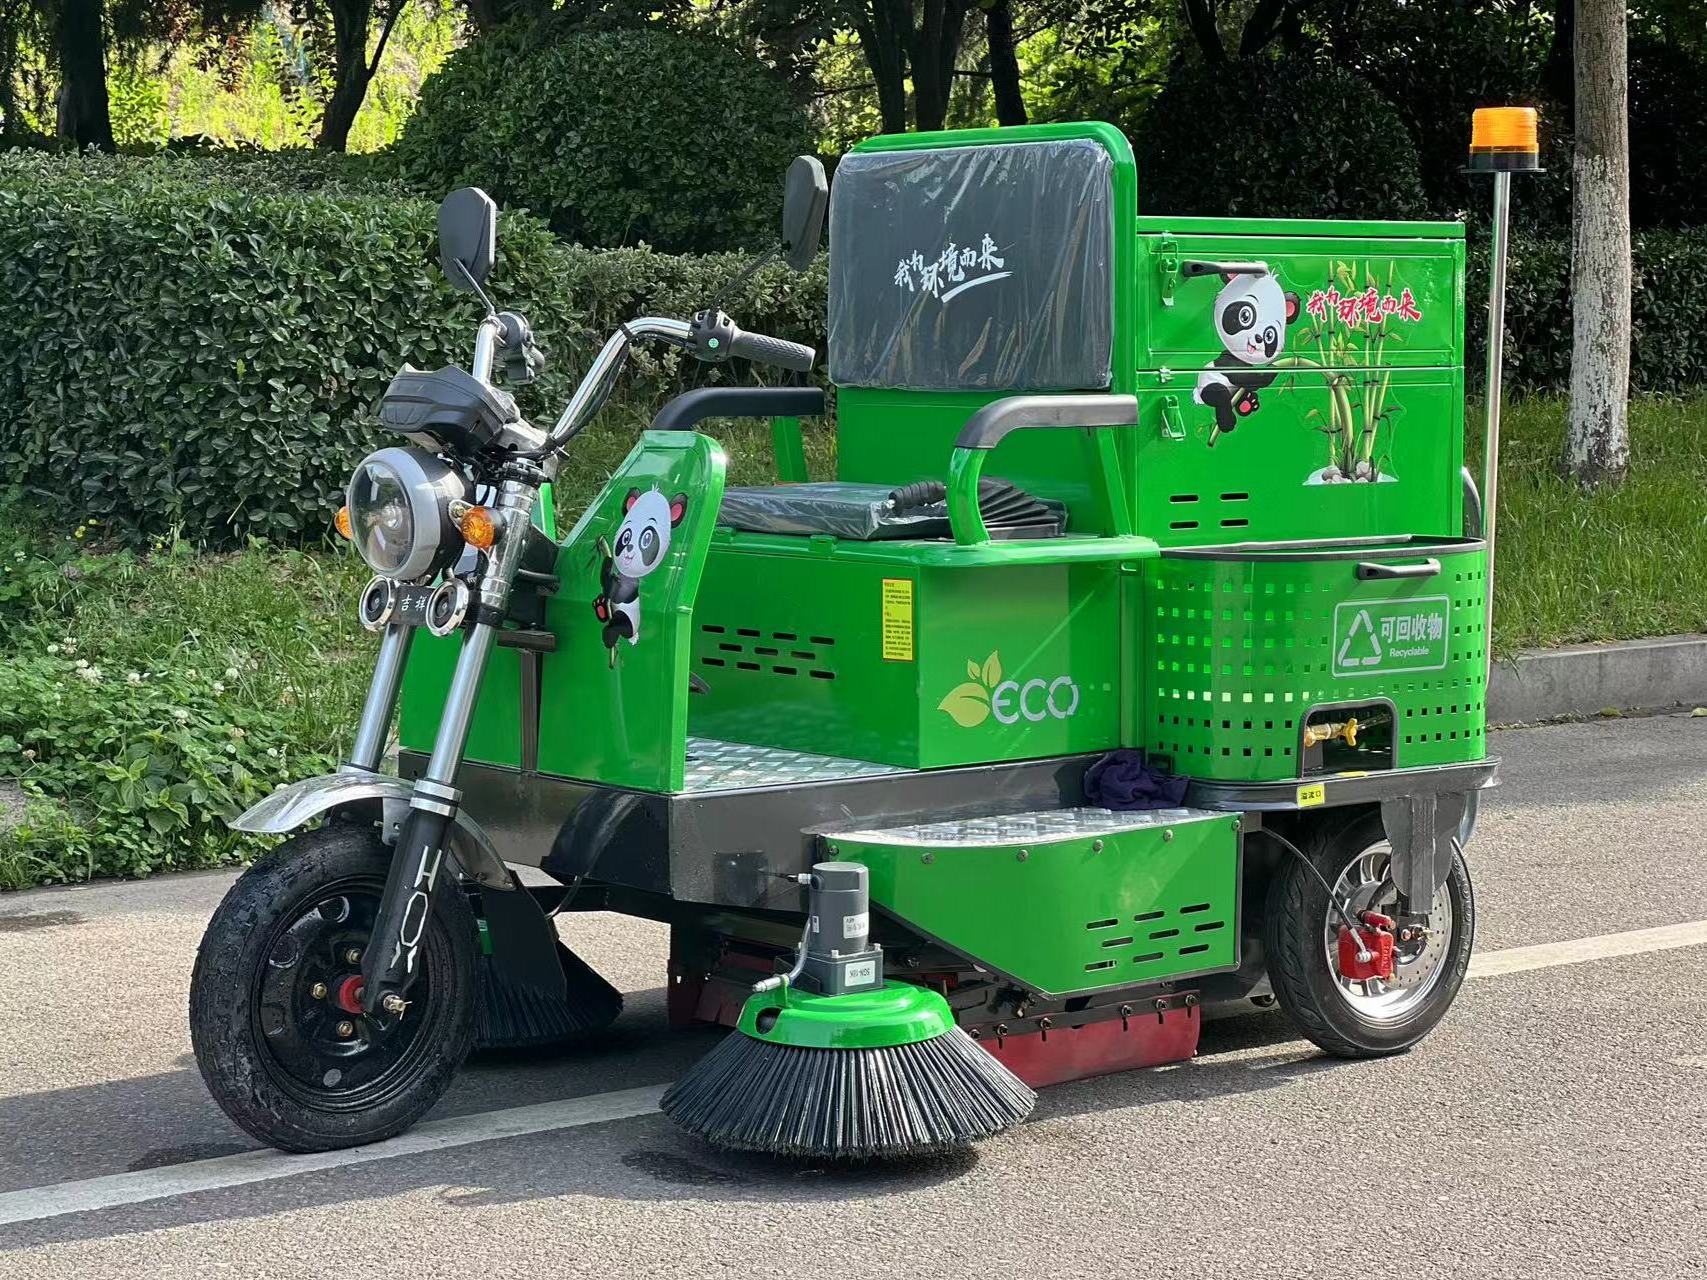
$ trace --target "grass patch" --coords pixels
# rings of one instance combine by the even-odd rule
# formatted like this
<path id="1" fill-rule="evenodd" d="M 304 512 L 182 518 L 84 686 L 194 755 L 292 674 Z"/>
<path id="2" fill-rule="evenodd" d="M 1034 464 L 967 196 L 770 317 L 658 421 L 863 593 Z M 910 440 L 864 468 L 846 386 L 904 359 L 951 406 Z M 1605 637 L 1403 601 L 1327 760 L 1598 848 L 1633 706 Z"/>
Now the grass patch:
<path id="1" fill-rule="evenodd" d="M 1707 630 L 1707 399 L 1641 399 L 1630 405 L 1632 468 L 1624 484 L 1591 495 L 1561 477 L 1558 470 L 1565 432 L 1566 405 L 1552 397 L 1512 401 L 1503 417 L 1495 589 L 1496 654 L 1508 654 L 1519 649 Z M 1470 456 L 1480 458 L 1478 441 Z"/>
<path id="2" fill-rule="evenodd" d="M 331 768 L 368 678 L 371 650 L 348 605 L 365 575 L 346 557 L 253 546 L 235 554 L 199 555 L 180 543 L 143 556 L 87 549 L 98 530 L 80 540 L 19 530 L 16 516 L 0 512 L 6 554 L 0 562 L 0 643 L 7 655 L 0 695 L 0 776 L 12 798 L 0 820 L 0 888 L 214 865 L 251 856 L 263 842 L 230 831 L 225 821 L 281 782 Z"/>

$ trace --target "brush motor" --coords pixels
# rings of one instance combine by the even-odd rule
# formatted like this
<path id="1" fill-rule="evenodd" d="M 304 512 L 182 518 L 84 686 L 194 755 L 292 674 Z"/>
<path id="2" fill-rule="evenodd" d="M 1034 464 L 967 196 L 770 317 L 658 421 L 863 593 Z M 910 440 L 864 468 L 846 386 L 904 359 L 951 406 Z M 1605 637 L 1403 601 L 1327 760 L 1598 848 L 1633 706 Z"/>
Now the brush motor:
<path id="1" fill-rule="evenodd" d="M 795 986 L 827 996 L 880 988 L 884 981 L 882 950 L 870 942 L 869 871 L 863 864 L 836 861 L 814 864 L 809 883 L 809 918 L 804 937 L 803 961 Z"/>

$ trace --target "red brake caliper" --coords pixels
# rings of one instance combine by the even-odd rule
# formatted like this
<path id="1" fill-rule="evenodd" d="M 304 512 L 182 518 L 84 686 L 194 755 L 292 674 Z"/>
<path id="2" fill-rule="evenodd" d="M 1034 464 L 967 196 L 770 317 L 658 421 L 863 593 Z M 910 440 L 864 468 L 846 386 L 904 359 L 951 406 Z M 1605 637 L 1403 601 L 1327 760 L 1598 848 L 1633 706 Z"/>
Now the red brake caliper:
<path id="1" fill-rule="evenodd" d="M 1341 924 L 1338 934 L 1338 962 L 1341 975 L 1350 981 L 1366 981 L 1372 978 L 1391 980 L 1394 970 L 1394 920 L 1371 910 L 1359 914 L 1360 927 L 1355 931 L 1347 924 Z"/>

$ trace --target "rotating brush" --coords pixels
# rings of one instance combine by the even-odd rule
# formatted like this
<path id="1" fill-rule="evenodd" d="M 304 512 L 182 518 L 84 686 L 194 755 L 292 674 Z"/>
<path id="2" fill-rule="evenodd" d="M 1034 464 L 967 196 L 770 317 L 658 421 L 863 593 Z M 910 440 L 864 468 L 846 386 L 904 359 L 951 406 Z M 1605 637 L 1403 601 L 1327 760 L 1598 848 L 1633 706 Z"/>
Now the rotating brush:
<path id="1" fill-rule="evenodd" d="M 558 1045 L 609 1026 L 622 1011 L 623 997 L 613 986 L 559 940 L 554 927 L 525 889 L 484 893 L 480 900 L 480 952 L 476 964 L 475 1050 L 510 1050 Z"/>
<path id="2" fill-rule="evenodd" d="M 881 949 L 869 944 L 868 869 L 853 863 L 819 863 L 801 880 L 811 889 L 808 922 L 793 970 L 759 984 L 744 1006 L 736 1030 L 664 1094 L 661 1107 L 675 1122 L 716 1146 L 794 1156 L 851 1160 L 910 1156 L 958 1148 L 1015 1126 L 1030 1114 L 1037 1096 L 955 1024 L 945 999 L 924 987 L 884 980 Z"/>

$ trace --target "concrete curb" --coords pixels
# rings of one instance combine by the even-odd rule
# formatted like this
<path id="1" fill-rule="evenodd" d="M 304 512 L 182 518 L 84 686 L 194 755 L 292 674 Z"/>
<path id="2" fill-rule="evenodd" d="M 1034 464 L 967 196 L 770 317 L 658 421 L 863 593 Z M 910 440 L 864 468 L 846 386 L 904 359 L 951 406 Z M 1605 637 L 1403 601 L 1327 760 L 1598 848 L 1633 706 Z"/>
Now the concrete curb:
<path id="1" fill-rule="evenodd" d="M 1514 658 L 1496 663 L 1491 674 L 1487 703 L 1489 724 L 1518 724 L 1563 717 L 1593 715 L 1608 709 L 1628 711 L 1707 705 L 1707 635 L 1692 634 L 1660 637 L 1609 644 L 1590 644 L 1524 652 Z"/>

